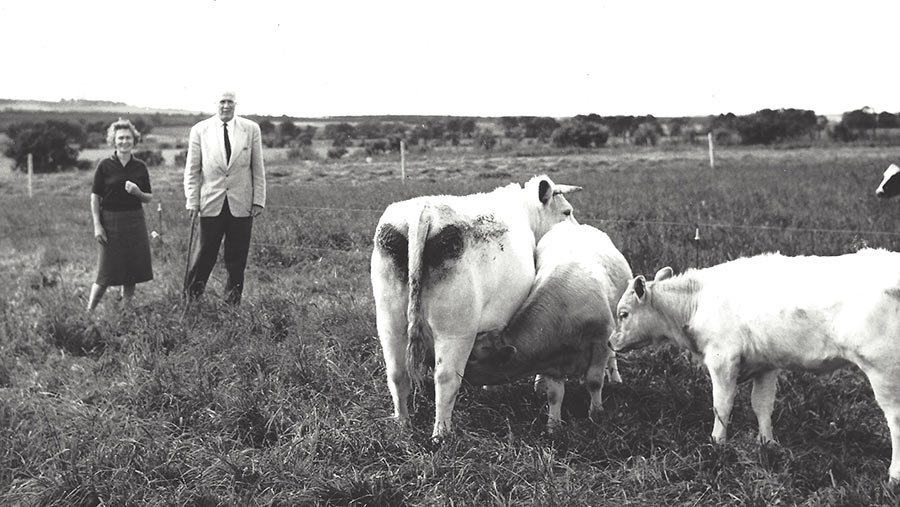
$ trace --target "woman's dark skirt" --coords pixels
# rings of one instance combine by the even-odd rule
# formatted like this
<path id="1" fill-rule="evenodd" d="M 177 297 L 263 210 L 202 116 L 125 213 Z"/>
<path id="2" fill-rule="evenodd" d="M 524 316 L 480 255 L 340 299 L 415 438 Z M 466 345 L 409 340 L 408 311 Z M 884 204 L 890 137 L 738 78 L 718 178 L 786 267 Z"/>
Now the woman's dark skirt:
<path id="1" fill-rule="evenodd" d="M 107 236 L 107 244 L 99 244 L 99 255 L 96 284 L 103 286 L 131 285 L 152 280 L 153 279 L 149 238 L 143 208 L 135 210 L 123 211 L 101 211 L 101 221 Z"/>

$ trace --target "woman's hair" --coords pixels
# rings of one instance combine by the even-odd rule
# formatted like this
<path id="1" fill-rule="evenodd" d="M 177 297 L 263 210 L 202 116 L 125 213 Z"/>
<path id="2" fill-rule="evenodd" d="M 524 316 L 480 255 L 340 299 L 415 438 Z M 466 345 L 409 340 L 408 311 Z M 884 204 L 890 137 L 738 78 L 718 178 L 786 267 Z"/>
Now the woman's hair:
<path id="1" fill-rule="evenodd" d="M 129 129 L 133 136 L 135 146 L 139 142 L 141 137 L 140 133 L 130 121 L 125 119 L 119 118 L 118 120 L 112 123 L 108 129 L 107 136 L 107 141 L 110 146 L 115 146 L 115 134 L 117 130 L 122 130 Z"/>

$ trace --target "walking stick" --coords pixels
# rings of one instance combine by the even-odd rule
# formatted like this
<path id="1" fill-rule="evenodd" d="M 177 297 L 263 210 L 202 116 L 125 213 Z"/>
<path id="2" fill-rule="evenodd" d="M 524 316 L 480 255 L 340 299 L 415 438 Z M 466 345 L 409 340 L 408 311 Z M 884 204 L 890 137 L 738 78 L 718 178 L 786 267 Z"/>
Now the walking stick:
<path id="1" fill-rule="evenodd" d="M 188 247 L 187 252 L 183 288 L 183 297 L 187 302 L 190 298 L 188 280 L 190 264 L 197 218 L 199 211 L 191 211 L 191 222 Z"/>

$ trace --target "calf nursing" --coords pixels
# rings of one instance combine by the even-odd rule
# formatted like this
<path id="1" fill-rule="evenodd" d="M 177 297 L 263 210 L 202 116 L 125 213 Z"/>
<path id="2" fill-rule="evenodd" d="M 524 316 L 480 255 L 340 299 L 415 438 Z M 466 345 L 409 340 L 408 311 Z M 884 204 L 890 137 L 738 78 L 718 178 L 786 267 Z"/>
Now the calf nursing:
<path id="1" fill-rule="evenodd" d="M 537 273 L 530 294 L 504 329 L 479 334 L 466 367 L 465 379 L 476 384 L 499 384 L 541 373 L 541 384 L 546 390 L 549 407 L 548 430 L 553 431 L 561 422 L 561 405 L 567 376 L 583 377 L 591 398 L 589 415 L 595 421 L 602 409 L 601 400 L 605 372 L 609 366 L 611 381 L 621 381 L 616 367 L 615 354 L 609 350 L 608 341 L 615 327 L 615 306 L 632 275 L 629 265 L 606 234 L 590 226 L 563 222 L 553 227 L 538 244 L 536 256 Z"/>
<path id="2" fill-rule="evenodd" d="M 377 328 L 386 364 L 387 381 L 394 403 L 394 417 L 403 424 L 408 420 L 407 400 L 412 381 L 419 382 L 422 366 L 430 356 L 434 361 L 435 416 L 432 436 L 438 438 L 450 432 L 452 412 L 466 363 L 478 332 L 504 326 L 527 295 L 535 275 L 534 252 L 537 241 L 556 223 L 572 220 L 572 207 L 563 195 L 581 188 L 556 184 L 545 176 L 532 178 L 524 187 L 514 184 L 487 193 L 462 196 L 428 196 L 395 203 L 386 209 L 377 226 L 371 262 L 371 277 L 376 309 Z"/>
<path id="3" fill-rule="evenodd" d="M 893 448 L 889 474 L 890 483 L 900 482 L 900 253 L 866 249 L 853 254 L 830 257 L 786 257 L 775 253 L 737 260 L 673 277 L 671 268 L 660 269 L 652 282 L 639 277 L 632 280 L 618 305 L 618 327 L 610 343 L 615 351 L 621 351 L 671 341 L 700 357 L 711 376 L 714 416 L 712 437 L 717 443 L 724 440 L 739 378 L 752 378 L 751 405 L 758 419 L 760 441 L 773 441 L 771 416 L 774 402 L 778 369 L 798 369 L 825 372 L 853 363 L 865 373 L 888 422 Z"/>

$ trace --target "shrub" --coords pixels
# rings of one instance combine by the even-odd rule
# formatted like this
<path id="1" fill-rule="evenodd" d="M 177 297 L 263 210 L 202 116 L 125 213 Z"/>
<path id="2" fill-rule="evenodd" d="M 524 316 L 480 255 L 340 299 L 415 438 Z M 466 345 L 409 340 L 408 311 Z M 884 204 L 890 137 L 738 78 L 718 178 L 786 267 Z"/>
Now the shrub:
<path id="1" fill-rule="evenodd" d="M 315 160 L 319 158 L 318 154 L 309 146 L 302 146 L 300 147 L 295 147 L 288 150 L 286 155 L 288 159 Z"/>
<path id="2" fill-rule="evenodd" d="M 808 135 L 816 131 L 817 125 L 817 119 L 814 112 L 808 110 L 786 109 L 775 110 L 764 109 L 752 114 L 737 117 L 734 123 L 734 127 L 740 135 L 743 144 L 767 144 Z"/>
<path id="3" fill-rule="evenodd" d="M 148 149 L 144 150 L 134 151 L 133 156 L 143 161 L 150 167 L 154 167 L 164 165 L 165 160 L 160 150 L 150 150 Z"/>
<path id="4" fill-rule="evenodd" d="M 645 122 L 638 125 L 638 126 L 633 133 L 631 138 L 634 145 L 639 145 L 654 146 L 657 144 L 659 137 L 658 127 L 654 124 Z"/>
<path id="5" fill-rule="evenodd" d="M 33 170 L 37 173 L 55 172 L 76 167 L 79 151 L 70 146 L 69 142 L 79 142 L 84 139 L 72 139 L 63 126 L 64 122 L 49 121 L 39 124 L 24 124 L 11 126 L 8 131 L 12 140 L 4 154 L 15 161 L 15 168 L 23 171 L 27 170 L 27 161 L 29 153 L 33 155 Z"/>
<path id="6" fill-rule="evenodd" d="M 365 144 L 365 155 L 370 156 L 377 155 L 385 153 L 389 148 L 388 142 L 384 140 L 377 140 Z"/>
<path id="7" fill-rule="evenodd" d="M 331 148 L 327 151 L 327 155 L 329 159 L 340 159 L 349 152 L 345 147 L 341 146 L 336 146 Z"/>
<path id="8" fill-rule="evenodd" d="M 488 130 L 480 130 L 475 134 L 474 141 L 474 145 L 484 150 L 489 151 L 495 147 L 497 143 L 497 138 L 494 133 Z"/>
<path id="9" fill-rule="evenodd" d="M 578 119 L 573 119 L 562 122 L 564 123 L 554 131 L 551 140 L 554 145 L 558 147 L 578 146 L 584 148 L 593 147 L 601 147 L 605 145 L 609 136 L 609 131 L 605 126 L 595 122 Z"/>
<path id="10" fill-rule="evenodd" d="M 842 122 L 834 126 L 834 128 L 828 131 L 829 136 L 834 140 L 842 142 L 848 142 L 856 140 L 858 137 L 857 133 Z"/>

